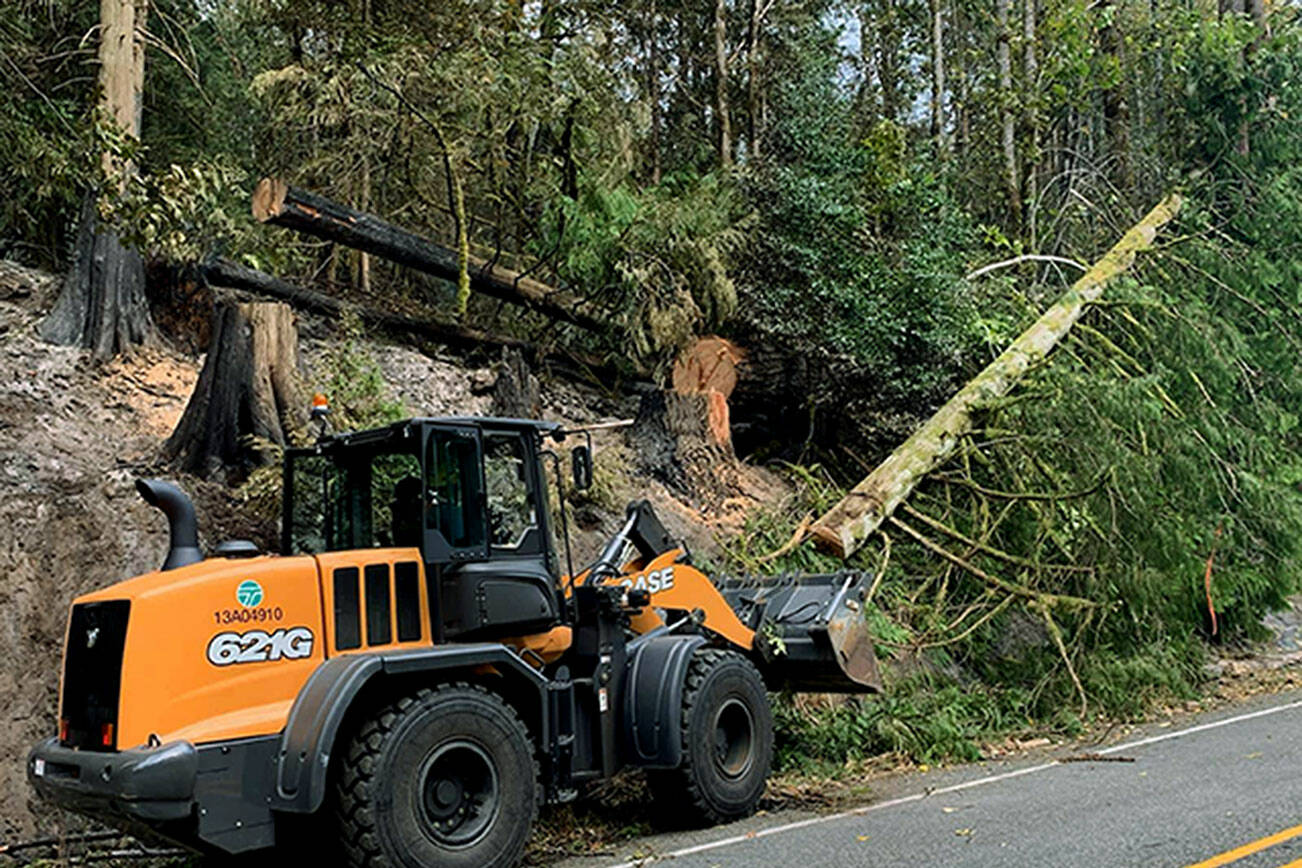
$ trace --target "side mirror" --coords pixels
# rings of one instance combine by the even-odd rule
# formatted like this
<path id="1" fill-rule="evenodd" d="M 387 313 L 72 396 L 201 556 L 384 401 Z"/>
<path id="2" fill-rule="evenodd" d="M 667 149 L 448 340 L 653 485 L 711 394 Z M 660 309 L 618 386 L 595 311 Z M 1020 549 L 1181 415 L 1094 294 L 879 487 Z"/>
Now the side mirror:
<path id="1" fill-rule="evenodd" d="M 593 480 L 593 465 L 591 453 L 589 447 L 585 445 L 575 446 L 571 452 L 571 456 L 574 486 L 578 490 L 586 490 L 591 487 Z"/>

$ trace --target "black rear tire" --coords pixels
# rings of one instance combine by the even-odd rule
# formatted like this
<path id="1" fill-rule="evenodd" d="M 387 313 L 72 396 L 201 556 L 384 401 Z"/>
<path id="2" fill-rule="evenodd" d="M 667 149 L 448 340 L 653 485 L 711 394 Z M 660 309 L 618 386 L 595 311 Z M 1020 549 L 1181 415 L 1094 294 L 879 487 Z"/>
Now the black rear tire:
<path id="1" fill-rule="evenodd" d="M 393 703 L 363 722 L 349 744 L 336 784 L 337 810 L 341 842 L 351 868 L 479 868 L 516 866 L 522 856 L 538 806 L 538 770 L 529 733 L 512 708 L 494 694 L 478 686 L 459 684 L 424 690 Z"/>
<path id="2" fill-rule="evenodd" d="M 771 764 L 773 743 L 772 713 L 762 678 L 752 663 L 740 653 L 702 648 L 696 652 L 689 666 L 683 700 L 682 739 L 683 760 L 678 769 L 648 772 L 648 782 L 660 816 L 673 825 L 710 825 L 741 818 L 753 814 L 764 792 Z"/>

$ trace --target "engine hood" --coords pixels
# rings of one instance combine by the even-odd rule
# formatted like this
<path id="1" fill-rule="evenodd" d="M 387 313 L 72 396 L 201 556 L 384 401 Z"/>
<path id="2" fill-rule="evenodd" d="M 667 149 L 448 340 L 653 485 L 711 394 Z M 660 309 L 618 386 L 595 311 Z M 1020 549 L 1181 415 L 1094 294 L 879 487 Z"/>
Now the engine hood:
<path id="1" fill-rule="evenodd" d="M 117 745 L 122 749 L 145 743 L 154 735 L 165 742 L 181 738 L 195 743 L 276 733 L 282 727 L 298 690 L 324 657 L 320 582 L 316 559 L 308 556 L 241 559 L 210 559 L 169 570 L 147 573 L 76 599 L 74 605 L 121 599 L 131 603 L 123 658 Z"/>

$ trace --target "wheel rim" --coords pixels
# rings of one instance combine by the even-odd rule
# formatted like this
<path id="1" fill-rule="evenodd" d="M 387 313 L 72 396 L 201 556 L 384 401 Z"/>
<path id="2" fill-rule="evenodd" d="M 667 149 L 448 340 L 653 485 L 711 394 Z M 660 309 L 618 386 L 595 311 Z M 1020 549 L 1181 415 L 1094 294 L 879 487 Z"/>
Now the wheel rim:
<path id="1" fill-rule="evenodd" d="M 419 775 L 420 811 L 426 832 L 436 842 L 447 847 L 468 847 L 478 842 L 487 834 L 497 816 L 500 800 L 499 781 L 495 762 L 480 745 L 465 739 L 453 739 L 442 744 L 424 761 Z"/>
<path id="2" fill-rule="evenodd" d="M 748 706 L 738 698 L 730 698 L 721 705 L 714 719 L 714 757 L 716 766 L 722 775 L 730 779 L 736 779 L 745 775 L 753 763 L 755 737 L 753 716 Z"/>

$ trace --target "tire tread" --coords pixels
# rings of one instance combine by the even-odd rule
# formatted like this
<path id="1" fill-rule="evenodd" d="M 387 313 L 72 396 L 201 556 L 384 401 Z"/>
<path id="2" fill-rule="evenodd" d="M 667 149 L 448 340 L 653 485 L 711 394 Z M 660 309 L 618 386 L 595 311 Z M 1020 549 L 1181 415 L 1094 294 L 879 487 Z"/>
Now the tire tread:
<path id="1" fill-rule="evenodd" d="M 520 737 L 529 745 L 535 789 L 535 810 L 540 801 L 539 763 L 529 731 L 510 704 L 482 685 L 463 682 L 449 682 L 430 688 L 424 688 L 395 700 L 363 721 L 351 740 L 340 765 L 336 788 L 335 816 L 340 840 L 351 868 L 397 868 L 384 852 L 379 841 L 370 790 L 375 780 L 375 769 L 386 742 L 406 715 L 429 704 L 464 691 L 474 691 L 498 705 Z"/>
<path id="2" fill-rule="evenodd" d="M 759 684 L 763 684 L 762 678 L 753 663 L 741 653 L 714 648 L 701 648 L 696 651 L 689 665 L 685 681 L 680 731 L 682 762 L 678 768 L 648 774 L 648 782 L 657 806 L 677 825 L 699 825 L 702 819 L 710 826 L 738 818 L 719 811 L 701 787 L 699 778 L 694 769 L 690 742 L 692 713 L 701 698 L 701 690 L 712 670 L 725 663 L 735 662 L 749 670 Z M 766 768 L 772 757 L 765 757 Z"/>

